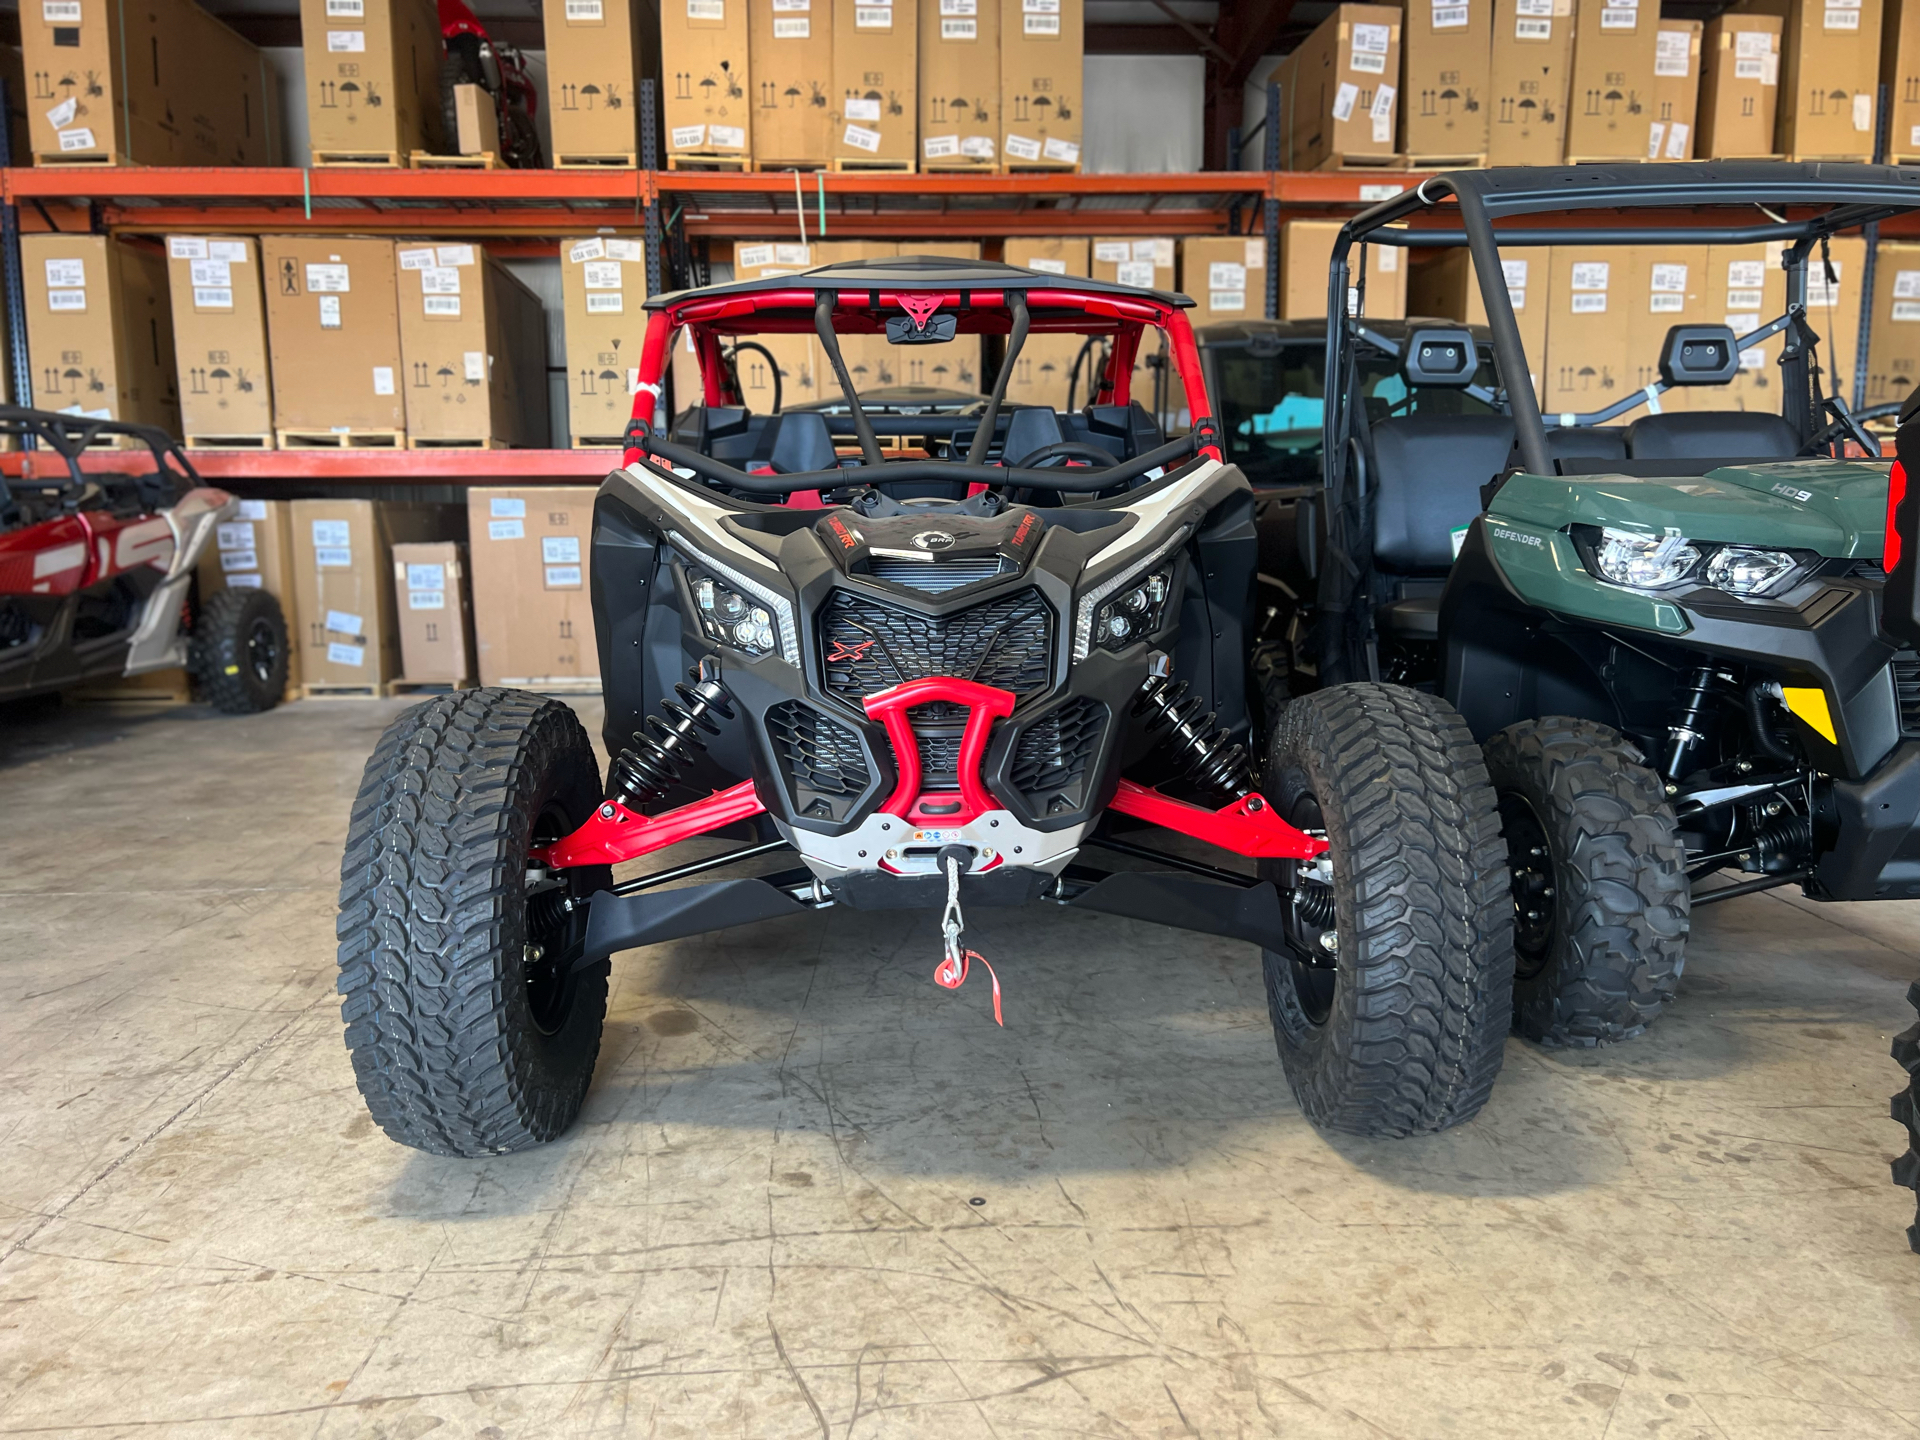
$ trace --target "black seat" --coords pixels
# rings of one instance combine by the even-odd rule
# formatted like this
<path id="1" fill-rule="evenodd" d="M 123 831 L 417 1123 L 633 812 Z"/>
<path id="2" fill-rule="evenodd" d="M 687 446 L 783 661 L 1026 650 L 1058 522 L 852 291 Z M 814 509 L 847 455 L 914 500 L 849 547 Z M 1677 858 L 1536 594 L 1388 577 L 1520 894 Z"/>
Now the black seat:
<path id="1" fill-rule="evenodd" d="M 1013 467 L 1036 451 L 1065 439 L 1057 412 L 1045 407 L 1033 406 L 1015 410 L 1011 416 L 1002 450 L 1003 462 Z"/>
<path id="2" fill-rule="evenodd" d="M 1802 443 L 1793 429 L 1782 417 L 1764 412 L 1679 412 L 1641 417 L 1627 429 L 1628 454 L 1634 459 L 1701 459 L 1744 460 L 1794 458 Z"/>
<path id="3" fill-rule="evenodd" d="M 1482 511 L 1481 487 L 1502 471 L 1515 442 L 1512 420 L 1503 416 L 1400 417 L 1378 423 L 1372 433 L 1375 460 L 1373 548 L 1375 566 L 1389 578 L 1393 593 L 1375 612 L 1381 630 L 1402 638 L 1431 640 L 1438 637 L 1438 583 L 1453 562 L 1452 531 L 1468 524 Z"/>
<path id="4" fill-rule="evenodd" d="M 769 460 L 770 467 L 775 473 L 786 474 L 834 469 L 838 464 L 838 458 L 826 416 L 819 411 L 785 411 L 776 418 Z"/>
<path id="5" fill-rule="evenodd" d="M 1557 427 L 1546 431 L 1548 455 L 1556 461 L 1574 458 L 1598 459 L 1603 461 L 1624 460 L 1628 457 L 1627 428 L 1617 426 L 1597 427 Z"/>

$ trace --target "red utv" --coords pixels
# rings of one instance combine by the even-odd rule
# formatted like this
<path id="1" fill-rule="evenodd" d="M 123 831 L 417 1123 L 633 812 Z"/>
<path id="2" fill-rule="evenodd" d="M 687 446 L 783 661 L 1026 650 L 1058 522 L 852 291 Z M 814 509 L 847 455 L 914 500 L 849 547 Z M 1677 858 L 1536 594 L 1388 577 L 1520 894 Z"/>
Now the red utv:
<path id="1" fill-rule="evenodd" d="M 1373 682 L 1331 687 L 1295 702 L 1269 727 L 1247 703 L 1247 639 L 1254 609 L 1256 546 L 1249 482 L 1222 458 L 1183 296 L 975 261 L 915 257 L 846 264 L 651 298 L 630 448 L 596 501 L 590 576 L 613 760 L 604 781 L 574 711 L 540 695 L 490 688 L 435 699 L 396 719 L 370 758 L 349 829 L 337 933 L 346 1038 L 370 1113 L 396 1141 L 442 1154 L 514 1151 L 558 1136 L 579 1112 L 596 1060 L 614 952 L 827 906 L 938 911 L 945 946 L 933 978 L 954 988 L 970 973 L 964 916 L 975 906 L 1061 905 L 1157 922 L 1259 946 L 1282 1062 L 1303 1110 L 1319 1125 L 1397 1136 L 1448 1127 L 1478 1112 L 1498 1071 L 1511 1010 L 1512 906 L 1495 802 L 1477 746 L 1454 711 L 1435 697 Z M 962 411 L 863 408 L 840 349 L 850 335 L 906 346 L 996 343 L 1003 353 L 990 396 Z M 734 387 L 722 343 L 768 333 L 815 333 L 847 402 L 843 412 L 749 413 Z M 1076 414 L 1006 402 L 1009 379 L 1027 337 L 1054 331 L 1098 337 L 1108 348 L 1090 403 Z M 1127 389 L 1136 350 L 1164 333 L 1195 418 L 1190 433 L 1170 439 Z M 705 392 L 662 428 L 655 404 L 682 330 L 699 358 Z M 738 847 L 617 882 L 614 868 L 699 836 L 726 834 Z M 683 882 L 777 852 L 795 863 L 775 873 Z M 1100 850 L 1148 863 L 1120 873 L 1087 863 Z"/>

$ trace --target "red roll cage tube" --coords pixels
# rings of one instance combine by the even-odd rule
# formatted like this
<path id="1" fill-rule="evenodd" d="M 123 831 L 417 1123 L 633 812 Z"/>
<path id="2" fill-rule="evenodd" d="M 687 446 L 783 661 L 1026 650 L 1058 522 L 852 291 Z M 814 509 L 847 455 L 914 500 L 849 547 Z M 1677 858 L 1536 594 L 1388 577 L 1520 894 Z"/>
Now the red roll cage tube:
<path id="1" fill-rule="evenodd" d="M 981 774 L 991 725 L 1012 713 L 1016 697 L 1009 692 L 954 677 L 929 677 L 900 684 L 864 698 L 868 717 L 882 722 L 894 754 L 896 785 L 880 809 L 914 823 L 953 826 L 996 807 Z M 815 291 L 799 288 L 720 296 L 696 293 L 652 313 L 644 341 L 634 407 L 635 430 L 650 430 L 674 340 L 685 327 L 699 361 L 706 405 L 742 403 L 719 349 L 722 335 L 814 332 Z M 1149 296 L 1119 297 L 1064 288 L 1025 291 L 1031 333 L 1112 334 L 1113 340 L 1098 388 L 1114 404 L 1129 403 L 1131 370 L 1145 328 L 1164 330 L 1193 415 L 1210 415 L 1197 344 L 1182 309 Z M 750 780 L 652 817 L 608 798 L 575 833 L 531 853 L 533 863 L 559 867 L 620 864 L 765 812 Z M 1315 859 L 1328 845 L 1284 822 L 1256 791 L 1210 811 L 1121 778 L 1107 808 L 1250 858 Z M 907 313 L 910 296 L 916 325 L 943 307 L 956 311 L 958 334 L 1010 333 L 1013 321 L 1004 291 L 892 290 L 837 292 L 835 334 L 885 334 L 886 311 Z M 918 746 L 906 716 L 910 707 L 947 701 L 969 711 L 955 791 L 923 790 Z M 622 462 L 633 466 L 642 452 L 629 447 Z M 1221 460 L 1217 447 L 1205 444 L 1199 453 Z"/>

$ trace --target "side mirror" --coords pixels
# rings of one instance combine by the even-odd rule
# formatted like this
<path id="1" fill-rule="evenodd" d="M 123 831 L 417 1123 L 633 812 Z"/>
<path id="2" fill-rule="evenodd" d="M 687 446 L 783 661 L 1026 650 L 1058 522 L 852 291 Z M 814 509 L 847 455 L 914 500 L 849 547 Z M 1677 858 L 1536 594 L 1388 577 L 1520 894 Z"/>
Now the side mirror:
<path id="1" fill-rule="evenodd" d="M 1660 377 L 1670 386 L 1719 385 L 1730 383 L 1739 373 L 1739 353 L 1734 332 L 1726 325 L 1696 325 L 1675 325 L 1668 330 L 1659 362 Z"/>
<path id="2" fill-rule="evenodd" d="M 1464 388 L 1472 384 L 1478 365 L 1478 353 L 1473 337 L 1467 329 L 1430 327 L 1414 331 L 1407 342 L 1401 367 L 1407 380 L 1415 386 L 1450 388 Z"/>

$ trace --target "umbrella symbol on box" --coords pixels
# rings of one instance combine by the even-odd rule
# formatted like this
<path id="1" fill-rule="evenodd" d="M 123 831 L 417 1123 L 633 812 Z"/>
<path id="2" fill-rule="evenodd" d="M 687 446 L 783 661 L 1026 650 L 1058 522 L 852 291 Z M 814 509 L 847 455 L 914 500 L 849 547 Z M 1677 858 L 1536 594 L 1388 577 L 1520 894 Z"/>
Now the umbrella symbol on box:
<path id="1" fill-rule="evenodd" d="M 787 99 L 789 109 L 796 108 L 798 100 L 804 93 L 797 84 L 790 84 L 784 91 L 780 92 L 783 97 Z"/>
<path id="2" fill-rule="evenodd" d="M 1034 123 L 1039 124 L 1044 124 L 1046 118 L 1045 111 L 1053 108 L 1053 103 L 1045 94 L 1033 98 L 1032 102 L 1033 108 L 1037 112 Z"/>
<path id="3" fill-rule="evenodd" d="M 208 378 L 223 382 L 231 378 L 231 372 L 223 367 L 215 367 L 207 372 Z M 225 387 L 223 383 L 217 389 L 217 393 L 224 393 Z"/>
<path id="4" fill-rule="evenodd" d="M 1040 365 L 1040 371 L 1043 376 L 1050 376 L 1056 372 L 1058 367 L 1055 361 L 1047 360 Z"/>
<path id="5" fill-rule="evenodd" d="M 350 96 L 360 93 L 361 87 L 355 81 L 347 81 L 338 86 L 338 92 L 343 96 Z M 352 109 L 352 100 L 348 99 L 345 103 L 347 108 Z"/>
<path id="6" fill-rule="evenodd" d="M 583 97 L 588 97 L 586 107 L 590 112 L 594 107 L 593 98 L 603 93 L 599 87 L 590 83 L 579 88 L 579 94 Z"/>
<path id="7" fill-rule="evenodd" d="M 714 90 L 718 87 L 719 83 L 712 75 L 706 75 L 698 83 L 703 92 L 702 99 L 706 103 L 711 104 Z"/>
<path id="8" fill-rule="evenodd" d="M 943 363 L 932 367 L 931 373 L 936 377 L 943 377 L 949 373 L 949 367 Z"/>
<path id="9" fill-rule="evenodd" d="M 1439 93 L 1439 99 L 1443 102 L 1442 113 L 1448 115 L 1452 113 L 1452 102 L 1459 99 L 1459 92 L 1450 86 Z"/>
<path id="10" fill-rule="evenodd" d="M 448 388 L 452 377 L 457 373 L 451 366 L 444 365 L 432 372 L 443 380 L 443 389 Z"/>

